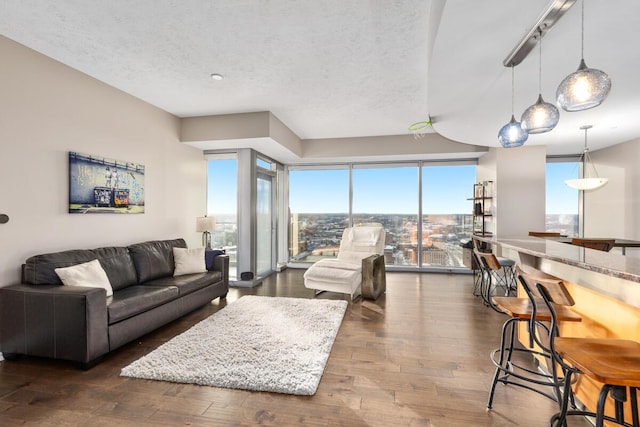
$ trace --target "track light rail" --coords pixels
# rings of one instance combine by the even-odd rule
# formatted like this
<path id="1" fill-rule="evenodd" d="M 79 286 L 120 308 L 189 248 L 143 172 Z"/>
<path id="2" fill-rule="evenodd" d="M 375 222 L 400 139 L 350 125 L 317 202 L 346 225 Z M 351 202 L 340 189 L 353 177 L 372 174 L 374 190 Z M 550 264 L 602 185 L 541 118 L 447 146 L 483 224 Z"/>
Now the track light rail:
<path id="1" fill-rule="evenodd" d="M 563 15 L 566 11 L 572 7 L 576 0 L 551 0 L 535 24 L 508 55 L 503 62 L 504 67 L 511 67 L 520 64 L 527 56 L 536 45 L 539 39 L 544 36 Z"/>

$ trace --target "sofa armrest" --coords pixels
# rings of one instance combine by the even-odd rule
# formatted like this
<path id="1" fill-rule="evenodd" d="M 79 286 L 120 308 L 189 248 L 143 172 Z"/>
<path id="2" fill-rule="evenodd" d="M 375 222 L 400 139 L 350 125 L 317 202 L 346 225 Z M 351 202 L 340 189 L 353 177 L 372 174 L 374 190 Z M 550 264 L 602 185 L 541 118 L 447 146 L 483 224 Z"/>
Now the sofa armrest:
<path id="1" fill-rule="evenodd" d="M 106 291 L 100 288 L 80 287 L 53 285 L 31 285 L 21 284 L 0 288 L 0 351 L 10 355 L 27 355 L 68 360 L 87 365 L 109 351 Z"/>
<path id="2" fill-rule="evenodd" d="M 376 299 L 386 290 L 386 273 L 384 255 L 372 255 L 362 260 L 362 281 L 361 290 L 363 298 Z"/>
<path id="3" fill-rule="evenodd" d="M 217 255 L 213 260 L 213 265 L 211 271 L 218 271 L 222 272 L 223 280 L 227 286 L 229 282 L 229 255 Z"/>

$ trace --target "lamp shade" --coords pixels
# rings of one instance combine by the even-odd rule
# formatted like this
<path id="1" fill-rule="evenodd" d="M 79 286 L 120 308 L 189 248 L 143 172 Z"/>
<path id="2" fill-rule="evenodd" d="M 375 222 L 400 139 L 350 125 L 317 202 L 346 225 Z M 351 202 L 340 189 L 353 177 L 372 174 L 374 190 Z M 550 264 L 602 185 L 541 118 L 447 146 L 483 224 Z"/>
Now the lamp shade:
<path id="1" fill-rule="evenodd" d="M 551 131 L 559 122 L 559 110 L 552 104 L 544 101 L 540 93 L 537 102 L 526 109 L 521 118 L 521 128 L 531 134 L 537 134 Z"/>
<path id="2" fill-rule="evenodd" d="M 578 190 L 594 190 L 599 188 L 603 186 L 608 182 L 608 178 L 601 178 L 585 178 L 573 179 L 565 180 L 565 184 L 569 186 Z"/>
<path id="3" fill-rule="evenodd" d="M 216 223 L 215 218 L 211 216 L 206 216 L 204 217 L 197 217 L 196 222 L 196 232 L 208 232 L 215 231 Z"/>
<path id="4" fill-rule="evenodd" d="M 577 71 L 567 76 L 560 84 L 557 89 L 556 94 L 558 105 L 566 111 L 571 112 L 586 110 L 600 105 L 607 97 L 611 88 L 611 81 L 608 75 L 602 71 L 596 69 L 588 68 L 583 58 Z"/>
<path id="5" fill-rule="evenodd" d="M 522 146 L 528 138 L 528 133 L 522 129 L 520 122 L 516 121 L 514 116 L 512 115 L 510 122 L 503 126 L 500 130 L 498 134 L 498 139 L 501 145 L 505 148 L 510 148 Z"/>
<path id="6" fill-rule="evenodd" d="M 578 190 L 594 190 L 603 186 L 608 182 L 608 178 L 601 178 L 598 173 L 594 164 L 591 158 L 589 150 L 587 146 L 587 131 L 593 126 L 589 125 L 584 125 L 579 129 L 584 130 L 585 143 L 583 153 L 578 161 L 582 163 L 582 178 L 565 180 L 565 184 Z"/>

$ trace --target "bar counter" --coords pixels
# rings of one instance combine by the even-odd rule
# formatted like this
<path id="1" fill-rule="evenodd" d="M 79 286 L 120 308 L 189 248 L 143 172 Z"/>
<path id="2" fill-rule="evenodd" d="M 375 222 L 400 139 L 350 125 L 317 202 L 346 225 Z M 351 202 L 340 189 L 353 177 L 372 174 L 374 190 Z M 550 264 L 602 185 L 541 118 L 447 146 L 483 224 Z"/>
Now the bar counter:
<path id="1" fill-rule="evenodd" d="M 582 316 L 582 322 L 568 322 L 560 325 L 560 335 L 567 337 L 622 338 L 640 342 L 640 259 L 615 253 L 609 253 L 536 237 L 508 238 L 474 236 L 474 238 L 488 243 L 494 246 L 494 252 L 512 259 L 521 264 L 535 268 L 562 279 L 576 303 L 571 309 Z M 595 409 L 598 394 L 601 385 L 586 378 L 582 378 L 574 386 L 576 397 L 591 410 Z M 526 327 L 519 330 L 519 341 L 526 346 L 528 342 Z M 612 416 L 612 405 L 609 400 L 607 407 L 607 414 Z M 526 297 L 523 290 L 519 288 L 517 296 Z"/>
<path id="2" fill-rule="evenodd" d="M 627 304 L 640 308 L 640 258 L 622 255 L 618 253 L 604 252 L 547 239 L 536 237 L 506 238 L 473 236 L 474 238 L 496 246 L 502 255 L 515 260 L 521 264 L 531 266 L 553 275 L 616 299 Z"/>

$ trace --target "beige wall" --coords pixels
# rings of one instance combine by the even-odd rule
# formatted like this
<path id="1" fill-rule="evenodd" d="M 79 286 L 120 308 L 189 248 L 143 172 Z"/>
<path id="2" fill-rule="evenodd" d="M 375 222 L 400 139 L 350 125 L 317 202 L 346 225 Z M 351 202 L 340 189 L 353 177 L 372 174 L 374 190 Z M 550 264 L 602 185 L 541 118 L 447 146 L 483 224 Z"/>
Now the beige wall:
<path id="1" fill-rule="evenodd" d="M 591 157 L 596 165 L 598 174 L 610 179 L 603 188 L 585 193 L 585 236 L 594 237 L 613 237 L 640 240 L 640 139 L 627 142 L 597 151 L 591 152 Z M 640 258 L 640 249 L 630 249 L 628 253 Z"/>
<path id="2" fill-rule="evenodd" d="M 545 230 L 546 202 L 545 192 L 546 160 L 546 146 L 526 146 L 508 149 L 498 149 L 497 174 L 496 182 L 497 206 L 496 210 L 497 220 L 497 234 L 502 237 L 527 235 L 529 231 Z"/>
<path id="3" fill-rule="evenodd" d="M 185 146 L 179 142 L 179 119 L 165 112 L 7 39 L 0 36 L 0 142 L 2 149 L 0 156 L 0 212 L 10 216 L 10 222 L 0 225 L 0 287 L 18 282 L 21 263 L 30 255 L 67 249 L 99 247 L 105 245 L 124 245 L 150 239 L 184 237 L 190 245 L 198 245 L 200 237 L 194 230 L 195 217 L 206 213 L 206 163 L 200 150 Z M 146 168 L 145 185 L 146 213 L 137 215 L 108 214 L 96 215 L 68 214 L 68 151 L 74 151 L 143 164 Z"/>
<path id="4" fill-rule="evenodd" d="M 542 146 L 524 146 L 510 149 L 498 148 L 491 148 L 488 153 L 479 159 L 477 174 L 477 181 L 494 180 L 494 204 L 493 217 L 489 229 L 501 237 L 520 236 L 527 235 L 529 231 L 545 231 L 545 198 L 546 148 Z"/>

